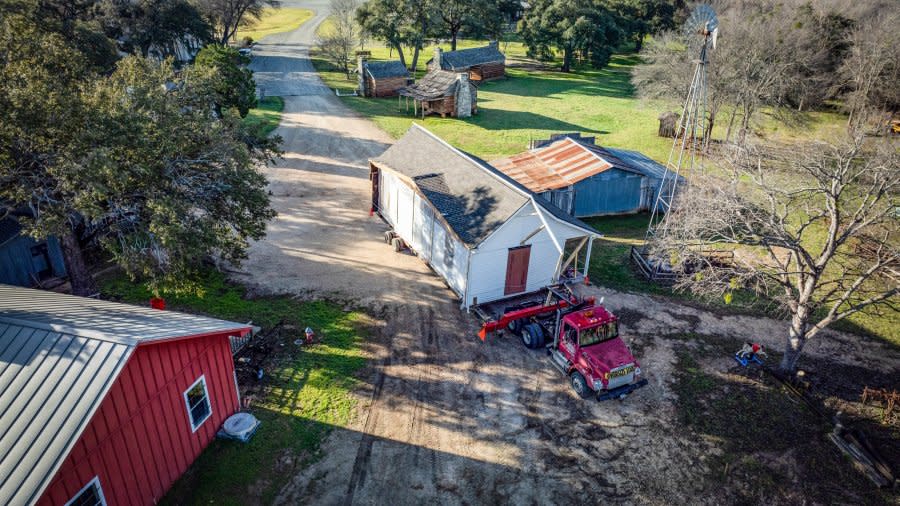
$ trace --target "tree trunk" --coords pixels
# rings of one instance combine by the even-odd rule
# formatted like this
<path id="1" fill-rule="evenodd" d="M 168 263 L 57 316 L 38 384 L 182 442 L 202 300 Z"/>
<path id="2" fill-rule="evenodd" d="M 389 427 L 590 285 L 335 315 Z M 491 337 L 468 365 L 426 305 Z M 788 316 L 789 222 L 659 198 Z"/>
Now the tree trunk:
<path id="1" fill-rule="evenodd" d="M 779 366 L 779 372 L 786 375 L 792 376 L 796 371 L 797 362 L 808 338 L 806 337 L 808 326 L 808 322 L 809 310 L 801 306 L 792 318 L 788 338 L 785 344 L 784 356 Z"/>
<path id="2" fill-rule="evenodd" d="M 728 127 L 726 133 L 725 142 L 726 144 L 730 143 L 731 136 L 734 123 L 736 117 L 737 109 L 736 107 L 733 107 L 730 117 Z"/>
<path id="3" fill-rule="evenodd" d="M 70 282 L 73 295 L 88 296 L 94 295 L 99 291 L 95 281 L 89 272 L 85 262 L 81 246 L 73 231 L 69 230 L 60 237 L 61 248 L 63 252 L 64 262 Z"/>
<path id="4" fill-rule="evenodd" d="M 418 61 L 422 47 L 422 43 L 421 40 L 417 40 L 414 45 L 414 51 L 411 63 L 410 72 L 412 73 L 412 77 L 415 78 L 417 69 Z"/>
<path id="5" fill-rule="evenodd" d="M 398 52 L 398 56 L 401 63 L 405 68 L 406 66 L 406 62 L 404 53 L 401 45 L 398 41 L 394 46 Z"/>
<path id="6" fill-rule="evenodd" d="M 455 28 L 451 29 L 451 51 L 456 51 L 457 47 L 457 38 L 459 30 L 459 28 Z"/>
<path id="7" fill-rule="evenodd" d="M 573 56 L 572 53 L 572 49 L 569 45 L 564 48 L 564 59 L 563 64 L 561 70 L 564 72 L 570 72 L 571 68 L 571 61 Z"/>
<path id="8" fill-rule="evenodd" d="M 636 35 L 635 44 L 635 52 L 640 52 L 642 49 L 643 45 L 643 41 L 646 35 L 642 30 L 641 32 L 640 32 Z"/>

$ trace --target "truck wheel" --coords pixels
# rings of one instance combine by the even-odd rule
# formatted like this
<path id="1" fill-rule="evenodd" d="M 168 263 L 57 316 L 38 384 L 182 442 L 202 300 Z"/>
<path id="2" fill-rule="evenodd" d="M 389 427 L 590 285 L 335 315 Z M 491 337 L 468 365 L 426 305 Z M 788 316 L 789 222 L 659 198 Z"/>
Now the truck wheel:
<path id="1" fill-rule="evenodd" d="M 383 236 L 384 238 L 385 243 L 390 244 L 391 244 L 392 241 L 394 237 L 394 232 L 389 230 L 385 231 Z"/>
<path id="2" fill-rule="evenodd" d="M 518 334 L 522 331 L 523 322 L 520 318 L 512 321 L 508 323 L 507 328 L 509 331 Z"/>
<path id="3" fill-rule="evenodd" d="M 391 244 L 393 248 L 394 252 L 399 252 L 403 250 L 404 248 L 403 240 L 398 237 L 396 237 L 391 240 Z"/>
<path id="4" fill-rule="evenodd" d="M 586 380 L 582 374 L 576 371 L 571 374 L 571 384 L 576 393 L 582 398 L 586 398 L 591 395 L 591 391 Z"/>
<path id="5" fill-rule="evenodd" d="M 540 348 L 544 343 L 544 335 L 542 327 L 535 323 L 527 323 L 522 328 L 521 334 L 523 342 L 528 348 L 533 349 Z"/>

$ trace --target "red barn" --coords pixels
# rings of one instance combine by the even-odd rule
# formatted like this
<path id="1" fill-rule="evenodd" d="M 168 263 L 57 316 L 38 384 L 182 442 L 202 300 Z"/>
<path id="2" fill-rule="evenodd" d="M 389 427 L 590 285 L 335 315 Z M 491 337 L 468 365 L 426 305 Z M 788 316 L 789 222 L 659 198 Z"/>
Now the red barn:
<path id="1" fill-rule="evenodd" d="M 215 319 L 22 288 L 0 285 L 0 505 L 155 504 L 209 443 L 225 419 L 238 410 L 239 401 L 229 336 L 247 335 L 249 326 Z"/>

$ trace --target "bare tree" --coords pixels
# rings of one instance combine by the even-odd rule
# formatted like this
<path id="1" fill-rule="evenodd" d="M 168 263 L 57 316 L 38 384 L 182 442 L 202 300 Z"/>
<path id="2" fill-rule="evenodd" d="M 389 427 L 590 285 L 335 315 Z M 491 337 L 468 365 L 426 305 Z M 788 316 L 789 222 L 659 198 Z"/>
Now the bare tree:
<path id="1" fill-rule="evenodd" d="M 735 289 L 750 289 L 777 302 L 790 314 L 790 327 L 786 333 L 781 372 L 792 373 L 806 343 L 830 325 L 858 312 L 880 308 L 897 312 L 900 292 L 900 155 L 895 147 L 886 142 L 877 146 L 866 145 L 861 135 L 838 145 L 818 143 L 806 147 L 737 149 L 732 160 L 732 173 L 727 177 L 707 176 L 701 185 L 685 189 L 668 218 L 668 235 L 658 237 L 652 246 L 656 258 L 668 260 L 681 275 L 678 287 L 702 295 L 730 298 Z M 733 252 L 732 259 L 712 252 Z"/>
<path id="2" fill-rule="evenodd" d="M 197 0 L 197 7 L 210 21 L 214 28 L 217 42 L 222 45 L 227 45 L 235 36 L 239 28 L 248 23 L 251 18 L 258 18 L 266 7 L 280 7 L 280 0 Z"/>
<path id="3" fill-rule="evenodd" d="M 356 19 L 356 12 L 360 5 L 359 0 L 331 0 L 330 6 L 331 22 L 329 29 L 322 31 L 317 37 L 317 44 L 324 57 L 344 72 L 349 80 L 350 73 L 354 60 L 355 49 L 360 43 L 362 29 Z"/>
<path id="4" fill-rule="evenodd" d="M 900 8 L 873 19 L 863 27 L 852 32 L 849 39 L 851 45 L 849 53 L 840 66 L 839 73 L 841 80 L 839 84 L 846 91 L 843 95 L 844 105 L 849 114 L 848 123 L 849 128 L 858 128 L 864 126 L 869 119 L 864 112 L 877 114 L 883 111 L 896 111 L 900 106 L 900 38 L 900 32 L 896 29 L 900 21 Z"/>

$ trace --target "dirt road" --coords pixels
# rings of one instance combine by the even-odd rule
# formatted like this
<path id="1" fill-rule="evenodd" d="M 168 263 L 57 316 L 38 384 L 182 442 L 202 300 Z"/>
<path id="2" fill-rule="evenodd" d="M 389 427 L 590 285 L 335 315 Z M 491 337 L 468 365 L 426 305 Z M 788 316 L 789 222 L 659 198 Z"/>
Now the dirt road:
<path id="1" fill-rule="evenodd" d="M 297 475 L 278 497 L 278 504 L 559 504 L 626 503 L 659 504 L 713 502 L 695 496 L 706 474 L 705 460 L 717 451 L 713 443 L 695 440 L 676 425 L 671 387 L 676 342 L 661 337 L 687 331 L 732 336 L 736 343 L 753 337 L 774 342 L 786 328 L 781 321 L 717 315 L 643 296 L 593 289 L 614 310 L 627 314 L 622 332 L 640 341 L 640 359 L 651 384 L 623 402 L 589 403 L 579 399 L 540 353 L 528 350 L 511 338 L 476 340 L 474 319 L 463 313 L 442 283 L 415 257 L 394 253 L 381 241 L 382 221 L 368 214 L 370 203 L 366 159 L 380 153 L 392 141 L 371 123 L 348 110 L 318 81 L 306 56 L 315 24 L 323 19 L 323 2 L 293 4 L 319 10 L 315 18 L 297 31 L 269 39 L 257 50 L 253 66 L 266 93 L 287 95 L 283 121 L 277 133 L 284 138 L 285 159 L 267 171 L 278 215 L 265 240 L 253 245 L 241 280 L 263 291 L 347 300 L 366 307 L 378 318 L 379 326 L 366 344 L 372 359 L 358 394 L 358 415 L 352 426 L 336 428 L 325 443 L 321 459 Z M 830 354 L 841 346 L 850 356 L 896 364 L 896 359 L 858 344 L 859 338 L 839 335 L 835 345 L 811 346 L 811 353 Z"/>

